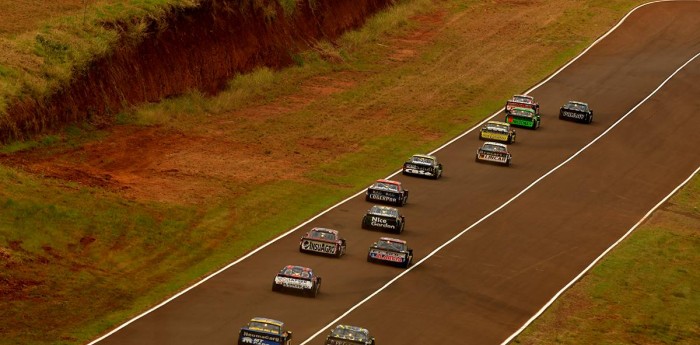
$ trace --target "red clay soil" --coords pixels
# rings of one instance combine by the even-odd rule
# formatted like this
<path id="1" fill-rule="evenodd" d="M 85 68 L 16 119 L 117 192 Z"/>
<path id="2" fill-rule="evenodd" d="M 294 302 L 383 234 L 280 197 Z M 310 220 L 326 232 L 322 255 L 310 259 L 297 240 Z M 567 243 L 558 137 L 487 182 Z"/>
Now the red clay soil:
<path id="1" fill-rule="evenodd" d="M 361 26 L 368 16 L 392 4 L 394 0 L 320 0 L 299 2 L 293 15 L 286 15 L 280 6 L 275 4 L 277 15 L 270 20 L 259 7 L 253 7 L 248 0 L 218 1 L 205 1 L 197 8 L 174 13 L 163 26 L 153 22 L 146 38 L 136 46 L 125 44 L 118 47 L 111 55 L 98 60 L 83 74 L 78 76 L 72 84 L 45 100 L 24 100 L 15 102 L 8 111 L 8 115 L 0 120 L 0 142 L 20 138 L 68 123 L 117 113 L 126 106 L 147 102 L 152 102 L 193 89 L 212 94 L 222 89 L 232 76 L 263 66 L 277 68 L 291 64 L 293 54 L 320 39 L 334 39 L 347 30 Z"/>

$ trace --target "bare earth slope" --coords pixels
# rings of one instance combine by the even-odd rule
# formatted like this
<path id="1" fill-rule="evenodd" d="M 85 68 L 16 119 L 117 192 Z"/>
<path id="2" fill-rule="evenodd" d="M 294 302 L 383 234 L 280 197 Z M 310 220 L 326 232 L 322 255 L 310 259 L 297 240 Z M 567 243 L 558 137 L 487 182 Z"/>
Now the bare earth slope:
<path id="1" fill-rule="evenodd" d="M 502 210 L 478 226 L 341 321 L 369 327 L 382 343 L 439 343 L 454 340 L 456 334 L 464 335 L 460 344 L 492 344 L 502 342 L 574 276 L 700 164 L 699 138 L 694 133 L 700 122 L 691 110 L 698 108 L 696 80 L 700 67 L 696 61 L 671 81 L 666 87 L 591 147 Z M 594 139 L 657 87 L 670 74 L 700 50 L 700 23 L 695 19 L 700 11 L 699 3 L 683 2 L 650 5 L 636 12 L 618 30 L 544 86 L 533 92 L 542 105 L 543 127 L 535 131 L 519 130 L 518 143 L 513 145 L 514 167 L 506 168 L 473 163 L 473 153 L 479 143 L 474 132 L 437 153 L 447 170 L 443 179 L 436 181 L 400 177 L 411 190 L 411 202 L 404 208 L 408 226 L 402 237 L 410 242 L 418 259 L 479 219 Z M 298 341 L 303 341 L 402 271 L 365 262 L 366 249 L 380 234 L 359 229 L 360 218 L 369 205 L 358 196 L 311 222 L 310 226 L 325 226 L 339 229 L 348 240 L 349 255 L 339 260 L 300 254 L 295 250 L 301 230 L 282 239 L 100 342 L 107 344 L 167 343 L 172 344 L 229 344 L 235 342 L 236 328 L 252 316 L 261 315 L 286 320 Z M 316 300 L 270 292 L 273 273 L 286 263 L 312 266 L 324 279 L 322 293 Z M 595 122 L 589 126 L 556 120 L 557 108 L 570 98 L 590 102 L 596 113 Z M 310 343 L 321 344 L 320 337 Z"/>

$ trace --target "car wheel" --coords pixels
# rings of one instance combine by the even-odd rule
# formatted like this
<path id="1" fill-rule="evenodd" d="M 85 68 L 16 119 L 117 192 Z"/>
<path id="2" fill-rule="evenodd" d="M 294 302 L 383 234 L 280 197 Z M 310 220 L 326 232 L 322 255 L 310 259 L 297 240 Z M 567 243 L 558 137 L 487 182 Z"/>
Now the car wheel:
<path id="1" fill-rule="evenodd" d="M 373 260 L 369 254 L 367 256 L 367 260 L 366 258 L 367 262 L 368 262 L 372 263 L 373 261 Z"/>
<path id="2" fill-rule="evenodd" d="M 588 124 L 592 123 L 593 118 L 592 115 L 588 117 L 587 122 Z"/>
<path id="3" fill-rule="evenodd" d="M 279 291 L 279 287 L 273 282 L 272 287 L 272 291 L 276 292 Z"/>
<path id="4" fill-rule="evenodd" d="M 479 159 L 477 154 L 475 157 L 475 162 L 479 162 Z"/>

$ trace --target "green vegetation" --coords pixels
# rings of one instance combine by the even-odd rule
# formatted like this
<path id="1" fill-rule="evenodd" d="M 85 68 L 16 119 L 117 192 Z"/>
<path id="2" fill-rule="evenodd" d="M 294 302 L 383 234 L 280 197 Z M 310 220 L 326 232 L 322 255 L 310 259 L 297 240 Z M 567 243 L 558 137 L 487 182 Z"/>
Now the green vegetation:
<path id="1" fill-rule="evenodd" d="M 697 292 L 700 281 L 700 176 L 696 176 L 693 180 L 607 256 L 580 281 L 571 288 L 522 334 L 514 340 L 515 344 L 695 344 L 700 337 L 700 296 Z"/>
<path id="2" fill-rule="evenodd" d="M 0 344 L 80 344 L 148 308 L 276 235 L 367 185 L 371 180 L 394 171 L 408 154 L 432 149 L 501 107 L 504 98 L 530 87 L 580 51 L 640 1 L 627 0 L 570 2 L 565 0 L 519 6 L 477 1 L 405 0 L 371 19 L 363 29 L 349 33 L 332 44 L 325 42 L 295 56 L 296 66 L 277 72 L 264 69 L 232 79 L 227 90 L 211 98 L 197 92 L 119 113 L 117 123 L 138 128 L 163 128 L 209 138 L 218 130 L 236 143 L 246 143 L 274 159 L 292 156 L 305 161 L 297 174 L 271 180 L 222 180 L 211 181 L 225 192 L 200 204 L 125 199 L 121 194 L 0 167 L 0 257 L 6 269 L 0 272 L 0 296 L 5 296 L 0 314 Z M 3 77 L 14 73 L 21 86 L 36 82 L 36 87 L 17 86 L 14 95 L 42 95 L 68 75 L 65 69 L 109 50 L 118 34 L 96 24 L 94 38 L 87 32 L 63 34 L 65 30 L 83 20 L 81 14 L 54 20 L 37 41 L 37 32 L 22 34 L 10 40 L 3 38 L 0 44 L 20 53 L 41 52 L 42 65 L 22 73 L 11 65 L 0 67 L 0 90 L 7 90 Z M 136 17 L 160 20 L 171 11 L 195 4 L 187 1 L 125 1 L 89 9 L 86 23 Z M 38 147 L 57 152 L 102 140 L 105 134 L 77 125 L 61 134 L 3 146 L 4 154 Z M 246 109 L 268 106 L 286 108 L 285 112 L 263 116 L 243 116 Z M 138 38 L 142 21 L 129 21 L 133 38 Z M 531 24 L 512 31 L 509 20 Z M 506 57 L 502 53 L 509 42 L 518 46 Z M 316 139 L 320 147 L 301 144 L 308 139 Z M 286 12 L 292 11 L 291 1 L 282 2 Z M 90 301 L 93 309 L 75 308 Z M 319 83 L 328 94 L 319 98 Z M 63 36 L 82 42 L 73 44 Z M 694 296 L 681 288 L 679 293 Z M 537 33 L 537 40 L 526 39 Z M 376 128 L 379 121 L 387 128 Z M 582 20 L 565 20 L 573 16 Z M 381 156 L 382 160 L 366 159 Z"/>

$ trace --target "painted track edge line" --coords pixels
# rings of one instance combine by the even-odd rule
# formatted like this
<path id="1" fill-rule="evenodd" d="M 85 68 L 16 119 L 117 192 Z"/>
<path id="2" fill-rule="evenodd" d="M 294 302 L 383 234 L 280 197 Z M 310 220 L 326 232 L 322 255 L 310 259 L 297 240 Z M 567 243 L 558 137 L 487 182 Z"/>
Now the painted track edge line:
<path id="1" fill-rule="evenodd" d="M 415 268 L 469 231 L 476 226 L 507 206 L 541 181 L 575 158 L 592 145 L 597 142 L 648 100 L 652 97 L 676 75 L 689 64 L 699 57 L 700 53 L 697 53 L 679 67 L 671 74 L 649 94 L 627 112 L 608 128 L 590 142 L 573 154 L 568 158 L 538 178 L 508 200 L 444 243 L 439 246 L 413 265 L 399 274 L 362 300 L 350 308 L 331 322 L 315 333 L 299 345 L 304 345 L 314 339 L 323 332 L 361 306 Z"/>
<path id="2" fill-rule="evenodd" d="M 318 218 L 352 199 L 362 194 L 365 190 L 365 188 L 339 202 L 305 221 L 293 228 L 281 234 L 249 252 L 243 256 L 230 263 L 170 297 L 138 315 L 114 328 L 101 336 L 89 342 L 87 345 L 92 345 L 96 344 L 138 320 L 193 289 L 226 270 L 234 266 L 265 248 L 283 238 L 289 235 Z M 680 2 L 689 1 L 694 2 L 699 0 L 656 0 L 637 6 L 631 10 L 610 29 L 579 54 L 542 81 L 524 92 L 526 94 L 530 93 L 544 84 L 556 76 L 586 53 L 603 39 L 613 32 L 635 11 L 640 8 L 650 4 L 666 2 Z M 470 133 L 501 113 L 505 109 L 502 107 L 491 115 L 469 129 L 430 152 L 429 154 L 434 154 Z M 398 170 L 386 177 L 387 179 L 397 175 L 402 170 Z"/>
<path id="3" fill-rule="evenodd" d="M 596 265 L 599 261 L 624 240 L 653 214 L 660 206 L 666 202 L 691 180 L 694 176 L 700 172 L 700 166 L 692 173 L 680 184 L 654 206 L 635 224 L 619 239 L 609 247 L 595 259 L 582 271 L 573 279 L 560 290 L 534 315 L 529 319 L 514 333 L 501 343 L 501 345 L 506 345 L 515 339 L 519 335 L 538 318 L 565 292 L 568 290 Z"/>

